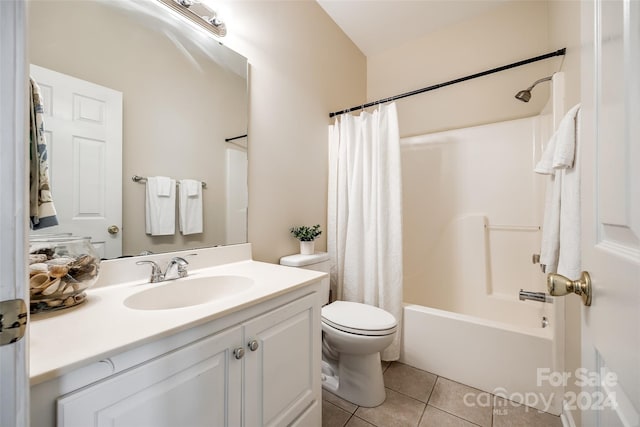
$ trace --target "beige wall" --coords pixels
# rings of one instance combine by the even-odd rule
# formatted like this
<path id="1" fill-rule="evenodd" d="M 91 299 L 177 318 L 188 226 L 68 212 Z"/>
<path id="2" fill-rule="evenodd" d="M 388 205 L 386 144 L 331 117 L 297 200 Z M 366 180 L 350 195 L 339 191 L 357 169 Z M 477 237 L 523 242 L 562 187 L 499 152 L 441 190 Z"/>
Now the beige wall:
<path id="1" fill-rule="evenodd" d="M 549 42 L 548 14 L 547 1 L 516 1 L 490 10 L 480 15 L 368 58 L 367 71 L 367 97 L 369 101 L 391 96 L 494 68 L 561 48 Z M 398 101 L 399 120 L 401 136 L 409 136 L 530 116 L 540 111 L 548 97 L 548 82 L 537 86 L 529 103 L 520 102 L 513 97 L 518 91 L 526 88 L 538 79 L 550 75 L 559 68 L 561 58 L 553 58 L 432 91 Z"/>
<path id="2" fill-rule="evenodd" d="M 281 256 L 299 252 L 298 242 L 289 235 L 289 228 L 296 225 L 311 225 L 320 223 L 324 232 L 317 244 L 317 251 L 326 249 L 327 139 L 328 112 L 364 102 L 366 86 L 366 59 L 314 0 L 299 1 L 252 1 L 230 2 L 227 6 L 233 19 L 228 22 L 229 34 L 225 43 L 248 58 L 250 65 L 249 189 L 249 240 L 253 246 L 254 259 L 276 263 Z"/>

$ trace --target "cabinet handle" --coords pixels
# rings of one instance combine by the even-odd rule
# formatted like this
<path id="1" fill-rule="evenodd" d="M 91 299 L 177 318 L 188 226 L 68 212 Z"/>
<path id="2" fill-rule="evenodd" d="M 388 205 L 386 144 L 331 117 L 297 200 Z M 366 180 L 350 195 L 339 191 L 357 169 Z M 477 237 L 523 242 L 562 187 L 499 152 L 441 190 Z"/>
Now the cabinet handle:
<path id="1" fill-rule="evenodd" d="M 238 359 L 242 359 L 244 356 L 245 351 L 244 350 L 242 347 L 237 347 L 239 348 L 234 349 L 233 353 L 235 358 Z"/>
<path id="2" fill-rule="evenodd" d="M 248 348 L 252 351 L 256 351 L 259 347 L 259 343 L 256 339 L 252 339 L 248 344 Z"/>

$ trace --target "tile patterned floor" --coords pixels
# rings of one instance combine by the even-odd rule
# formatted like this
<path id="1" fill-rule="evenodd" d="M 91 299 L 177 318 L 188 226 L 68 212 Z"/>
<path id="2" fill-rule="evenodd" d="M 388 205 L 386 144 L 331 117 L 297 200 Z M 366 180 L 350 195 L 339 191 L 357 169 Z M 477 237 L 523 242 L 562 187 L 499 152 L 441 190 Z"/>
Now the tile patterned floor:
<path id="1" fill-rule="evenodd" d="M 374 408 L 359 407 L 323 390 L 323 427 L 506 427 L 562 427 L 561 418 L 488 395 L 488 404 L 472 406 L 464 404 L 464 394 L 473 393 L 485 397 L 487 394 L 473 388 L 397 362 L 383 363 L 384 379 L 387 397 L 383 404 Z"/>

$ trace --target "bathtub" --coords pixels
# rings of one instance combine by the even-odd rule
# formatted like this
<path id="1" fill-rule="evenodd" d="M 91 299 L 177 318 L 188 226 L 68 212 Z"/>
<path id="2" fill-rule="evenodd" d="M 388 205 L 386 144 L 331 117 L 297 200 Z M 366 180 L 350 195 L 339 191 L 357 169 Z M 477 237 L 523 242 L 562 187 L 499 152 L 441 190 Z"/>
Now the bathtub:
<path id="1" fill-rule="evenodd" d="M 558 297 L 551 303 L 518 300 L 519 289 L 545 292 L 545 276 L 532 261 L 532 254 L 539 253 L 545 181 L 532 171 L 549 131 L 549 117 L 538 116 L 487 125 L 402 139 L 404 230 L 412 230 L 403 234 L 404 278 L 404 304 L 400 361 L 451 380 L 557 415 L 561 413 L 563 389 L 548 376 L 564 372 L 564 301 Z"/>
<path id="2" fill-rule="evenodd" d="M 533 246 L 540 233 L 535 229 L 494 229 L 483 215 L 466 215 L 455 219 L 445 227 L 435 251 L 424 264 L 431 271 L 424 276 L 422 286 L 405 292 L 401 349 L 401 362 L 473 387 L 557 415 L 561 412 L 562 391 L 546 379 L 553 372 L 562 372 L 563 328 L 558 320 L 564 308 L 563 298 L 549 298 L 553 302 L 520 301 L 518 296 L 519 287 L 536 291 L 544 291 L 544 276 L 532 263 L 512 261 L 508 263 L 496 254 L 496 247 L 506 246 L 511 248 L 508 255 L 516 260 L 524 258 L 531 248 L 521 243 L 530 239 Z M 445 258 L 454 258 L 463 268 L 453 265 Z M 409 276 L 405 281 L 416 287 L 416 279 Z M 496 279 L 505 280 L 513 275 L 509 283 L 497 283 Z M 513 244 L 512 240 L 521 242 L 520 248 Z M 503 245 L 494 243 L 504 239 Z M 495 233 L 507 236 L 496 237 Z"/>
<path id="3" fill-rule="evenodd" d="M 555 415 L 560 415 L 562 402 L 562 389 L 553 386 L 546 378 L 554 372 L 561 372 L 555 359 L 553 317 L 549 316 L 549 326 L 542 328 L 540 324 L 542 319 L 532 312 L 531 326 L 509 324 L 413 304 L 405 304 L 403 311 L 403 328 L 400 361 L 409 365 L 461 383 Z"/>

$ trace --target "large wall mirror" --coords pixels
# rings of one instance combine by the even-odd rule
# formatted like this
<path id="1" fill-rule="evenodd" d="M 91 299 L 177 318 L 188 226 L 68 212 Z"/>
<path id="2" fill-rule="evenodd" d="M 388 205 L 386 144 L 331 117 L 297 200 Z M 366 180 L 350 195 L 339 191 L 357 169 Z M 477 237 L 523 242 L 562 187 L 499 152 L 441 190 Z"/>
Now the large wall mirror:
<path id="1" fill-rule="evenodd" d="M 38 72 L 51 72 L 53 82 L 39 82 L 48 110 L 44 118 L 48 138 L 53 199 L 58 212 L 84 225 L 101 216 L 113 205 L 111 189 L 120 189 L 121 221 L 99 225 L 103 232 L 111 231 L 102 237 L 82 228 L 70 230 L 63 220 L 60 225 L 37 232 L 91 235 L 105 258 L 172 251 L 247 242 L 247 127 L 248 105 L 247 60 L 223 45 L 215 37 L 184 21 L 157 0 L 109 0 L 91 1 L 31 0 L 29 4 L 29 61 Z M 133 177 L 165 176 L 175 179 L 193 179 L 207 183 L 202 192 L 204 220 L 202 233 L 182 235 L 177 224 L 173 235 L 151 236 L 145 231 L 145 180 L 133 181 Z M 114 121 L 101 97 L 66 88 L 66 77 L 86 87 L 110 91 L 121 96 L 121 155 L 106 155 L 100 137 L 80 136 L 67 128 L 55 114 L 85 127 L 95 120 L 111 126 Z M 51 100 L 68 90 L 69 113 Z M 120 252 L 105 249 L 107 243 L 121 239 Z M 63 140 L 72 145 L 62 150 Z M 176 222 L 179 215 L 176 202 Z"/>

